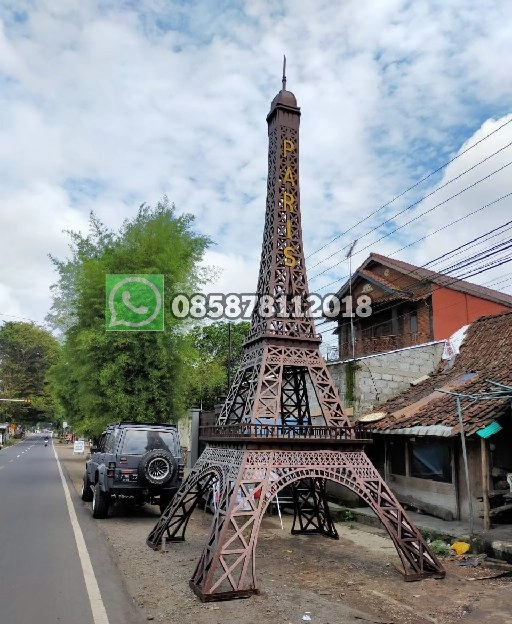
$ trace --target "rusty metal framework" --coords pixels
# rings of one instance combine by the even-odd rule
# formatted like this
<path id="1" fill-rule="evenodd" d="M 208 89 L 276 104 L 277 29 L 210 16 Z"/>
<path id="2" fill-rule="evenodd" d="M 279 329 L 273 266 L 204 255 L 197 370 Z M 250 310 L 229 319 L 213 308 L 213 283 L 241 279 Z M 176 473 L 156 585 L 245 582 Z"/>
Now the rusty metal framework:
<path id="1" fill-rule="evenodd" d="M 281 340 L 267 338 L 262 341 L 247 344 L 245 353 L 219 417 L 218 424 L 230 424 L 244 422 L 272 424 L 302 420 L 303 424 L 312 424 L 307 385 L 309 381 L 322 414 L 316 419 L 327 425 L 349 426 L 350 422 L 341 407 L 338 395 L 318 348 L 318 344 L 308 342 L 298 343 L 293 341 L 291 345 L 275 344 Z M 294 393 L 290 392 L 292 387 L 298 390 Z"/>
<path id="2" fill-rule="evenodd" d="M 249 596 L 257 591 L 254 556 L 258 533 L 262 518 L 270 502 L 284 487 L 305 482 L 310 492 L 300 492 L 298 484 L 293 495 L 297 497 L 293 529 L 293 533 L 317 533 L 336 539 L 337 534 L 329 514 L 325 491 L 325 480 L 337 482 L 358 494 L 375 511 L 395 544 L 408 580 L 416 580 L 429 575 L 444 576 L 444 571 L 417 529 L 408 519 L 401 506 L 363 451 L 342 451 L 248 450 L 208 447 L 197 461 L 189 477 L 174 500 L 161 517 L 149 536 L 148 543 L 154 548 L 160 547 L 163 538 L 170 542 L 184 540 L 187 523 L 203 491 L 213 488 L 218 494 L 210 536 L 189 584 L 202 600 L 218 600 Z"/>
<path id="3" fill-rule="evenodd" d="M 343 411 L 338 394 L 319 350 L 320 341 L 308 311 L 308 291 L 301 232 L 299 189 L 299 109 L 293 94 L 285 90 L 285 76 L 282 89 L 274 99 L 267 120 L 269 128 L 269 160 L 267 202 L 258 288 L 258 298 L 240 366 L 216 424 L 203 429 L 202 438 L 208 445 L 182 486 L 149 535 L 147 542 L 152 549 L 159 549 L 164 541 L 182 541 L 192 512 L 200 500 L 213 495 L 214 514 L 210 534 L 190 582 L 191 587 L 203 601 L 248 597 L 258 591 L 255 574 L 255 551 L 260 524 L 269 504 L 283 488 L 291 489 L 294 508 L 293 533 L 307 534 L 314 533 L 337 539 L 337 532 L 330 516 L 326 490 L 326 481 L 340 483 L 357 494 L 374 510 L 395 544 L 407 581 L 431 575 L 444 576 L 443 568 L 365 453 L 364 446 L 370 442 L 368 432 L 353 425 Z"/>

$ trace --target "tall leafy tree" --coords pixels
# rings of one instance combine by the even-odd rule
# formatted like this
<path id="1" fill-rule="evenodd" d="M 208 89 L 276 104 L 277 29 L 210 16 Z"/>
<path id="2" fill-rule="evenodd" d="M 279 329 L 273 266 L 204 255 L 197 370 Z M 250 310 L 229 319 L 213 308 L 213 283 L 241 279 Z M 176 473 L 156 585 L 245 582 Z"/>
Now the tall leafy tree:
<path id="1" fill-rule="evenodd" d="M 212 409 L 222 396 L 227 394 L 229 381 L 233 381 L 242 353 L 243 343 L 250 328 L 250 323 L 246 322 L 230 323 L 221 321 L 217 321 L 210 324 L 205 324 L 192 328 L 189 335 L 194 350 L 190 382 L 189 399 L 190 403 L 207 410 Z"/>
<path id="2" fill-rule="evenodd" d="M 99 433 L 106 424 L 118 419 L 157 422 L 175 421 L 185 412 L 187 399 L 189 366 L 192 359 L 192 349 L 186 335 L 187 321 L 173 316 L 171 308 L 173 296 L 178 293 L 192 293 L 208 278 L 208 272 L 198 266 L 210 241 L 193 231 L 193 215 L 176 215 L 175 207 L 166 198 L 153 208 L 143 204 L 134 218 L 126 221 L 118 232 L 109 231 L 93 214 L 90 220 L 90 230 L 87 236 L 69 231 L 71 257 L 65 260 L 52 259 L 60 278 L 53 288 L 54 301 L 48 321 L 65 335 L 62 361 L 50 371 L 51 385 L 69 422 L 78 430 L 93 435 Z M 125 331 L 117 332 L 105 331 L 105 279 L 107 274 L 163 274 L 165 282 L 164 297 L 164 331 Z"/>
<path id="3" fill-rule="evenodd" d="M 13 402 L 0 402 L 0 414 L 17 422 L 42 420 L 53 420 L 54 405 L 46 383 L 46 376 L 50 367 L 58 363 L 61 353 L 60 344 L 50 332 L 35 325 L 23 322 L 6 322 L 0 328 L 0 397 L 6 399 L 25 399 L 30 400 L 30 406 Z"/>

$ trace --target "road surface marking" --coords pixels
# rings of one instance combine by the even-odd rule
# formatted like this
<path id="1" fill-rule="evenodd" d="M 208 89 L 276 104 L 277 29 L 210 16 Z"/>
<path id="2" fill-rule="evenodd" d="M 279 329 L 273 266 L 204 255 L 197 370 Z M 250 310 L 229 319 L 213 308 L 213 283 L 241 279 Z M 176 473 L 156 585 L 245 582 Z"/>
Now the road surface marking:
<path id="1" fill-rule="evenodd" d="M 18 459 L 20 456 L 20 454 L 18 454 L 17 457 Z"/>
<path id="2" fill-rule="evenodd" d="M 55 447 L 52 448 L 56 459 L 59 472 L 65 495 L 67 506 L 81 564 L 89 600 L 93 617 L 94 624 L 109 624 L 108 618 L 91 562 L 82 531 L 79 524 L 73 505 L 70 492 L 64 476 L 60 461 L 56 452 Z"/>

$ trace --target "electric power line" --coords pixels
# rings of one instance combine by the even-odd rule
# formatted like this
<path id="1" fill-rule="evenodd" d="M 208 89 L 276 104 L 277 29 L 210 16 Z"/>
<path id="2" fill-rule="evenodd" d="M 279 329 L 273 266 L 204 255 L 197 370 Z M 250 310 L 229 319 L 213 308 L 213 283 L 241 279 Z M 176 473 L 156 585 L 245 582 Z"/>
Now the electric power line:
<path id="1" fill-rule="evenodd" d="M 488 241 L 484 240 L 496 237 L 496 231 L 504 228 L 512 222 L 508 222 L 492 229 L 484 234 L 477 237 L 431 260 L 420 267 L 416 267 L 410 271 L 405 273 L 390 281 L 389 284 L 392 285 L 407 276 L 413 276 L 417 269 L 425 268 L 430 265 L 435 264 L 441 259 L 453 254 L 458 255 L 463 252 L 464 248 L 468 249 L 473 247 L 476 241 L 481 241 L 477 244 L 481 244 Z M 494 246 L 486 249 L 479 253 L 479 260 L 482 260 L 486 258 L 485 254 L 495 249 L 498 246 L 494 245 Z M 321 326 L 331 323 L 337 323 L 337 320 L 326 320 L 316 325 Z M 450 267 L 447 267 L 436 272 L 443 275 L 450 271 Z M 461 266 L 457 267 L 460 271 L 464 266 L 465 259 L 456 264 Z M 502 246 L 511 243 L 511 239 L 509 239 L 498 244 Z M 490 267 L 493 268 L 507 262 L 500 262 L 501 263 Z M 500 278 L 505 276 L 509 274 L 504 274 Z M 461 276 L 456 279 L 463 279 Z M 466 259 L 474 258 L 474 256 Z M 507 228 L 505 231 L 512 228 Z M 505 249 L 501 249 L 503 252 Z M 499 261 L 504 259 L 498 259 Z M 449 226 L 444 226 L 444 228 Z"/>
<path id="2" fill-rule="evenodd" d="M 505 127 L 512 122 L 512 118 L 507 121 L 491 132 L 477 141 L 473 144 L 448 161 L 396 196 L 386 203 L 381 206 L 359 221 L 354 225 L 340 234 L 336 236 L 328 242 L 307 256 L 306 259 L 310 258 L 327 247 L 333 242 L 337 240 L 360 225 L 407 193 L 412 190 L 431 177 L 465 154 L 478 145 Z"/>
<path id="3" fill-rule="evenodd" d="M 400 226 L 397 227 L 364 247 L 355 253 L 358 254 L 388 237 L 428 214 L 469 190 L 484 181 L 490 178 L 512 164 L 512 161 L 509 162 L 468 186 L 462 189 L 441 202 L 426 210 L 421 213 Z M 340 260 L 312 277 L 311 279 L 315 279 L 340 264 L 344 260 Z"/>
<path id="4" fill-rule="evenodd" d="M 436 284 L 427 295 L 429 296 L 437 290 L 448 287 L 458 282 L 463 281 L 469 277 L 472 277 L 512 261 L 512 254 L 503 259 L 498 259 L 489 266 L 487 265 L 483 265 L 464 275 L 446 281 L 441 284 Z M 365 331 L 385 325 L 389 323 L 389 319 L 365 327 Z M 428 277 L 418 283 L 411 286 L 406 293 L 410 294 L 414 290 L 424 286 L 424 281 L 428 279 Z M 390 309 L 396 304 L 390 303 L 389 305 L 381 308 L 379 308 L 379 314 Z M 337 318 L 327 321 L 324 324 L 333 323 L 338 324 Z M 398 318 L 404 318 L 410 313 L 405 313 L 396 317 Z M 459 305 L 457 301 L 456 303 L 445 306 L 446 309 L 455 305 Z M 413 274 L 412 270 L 409 275 Z"/>
<path id="5" fill-rule="evenodd" d="M 407 248 L 411 247 L 417 243 L 443 231 L 461 221 L 468 218 L 481 211 L 494 205 L 512 195 L 512 192 L 510 192 L 476 209 L 469 212 L 463 216 L 456 219 L 429 233 L 404 246 L 389 254 L 389 256 L 393 256 Z M 429 265 L 436 262 L 447 255 L 449 255 L 482 237 L 478 237 L 460 246 L 436 258 L 419 268 L 424 268 Z M 345 275 L 317 289 L 319 290 L 323 290 L 334 284 L 338 283 L 347 276 Z M 486 236 L 496 230 L 491 230 L 482 236 Z M 502 226 L 508 225 L 509 222 Z"/>

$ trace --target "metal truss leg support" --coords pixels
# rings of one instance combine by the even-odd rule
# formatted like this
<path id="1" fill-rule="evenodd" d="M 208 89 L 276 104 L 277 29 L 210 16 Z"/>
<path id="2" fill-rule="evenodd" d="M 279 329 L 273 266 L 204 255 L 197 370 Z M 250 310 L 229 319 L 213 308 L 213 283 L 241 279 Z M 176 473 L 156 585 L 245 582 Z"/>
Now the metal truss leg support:
<path id="1" fill-rule="evenodd" d="M 340 539 L 331 517 L 328 504 L 326 492 L 326 480 L 321 478 L 307 478 L 293 483 L 292 488 L 294 503 L 294 517 L 291 534 L 319 534 L 334 539 Z"/>

